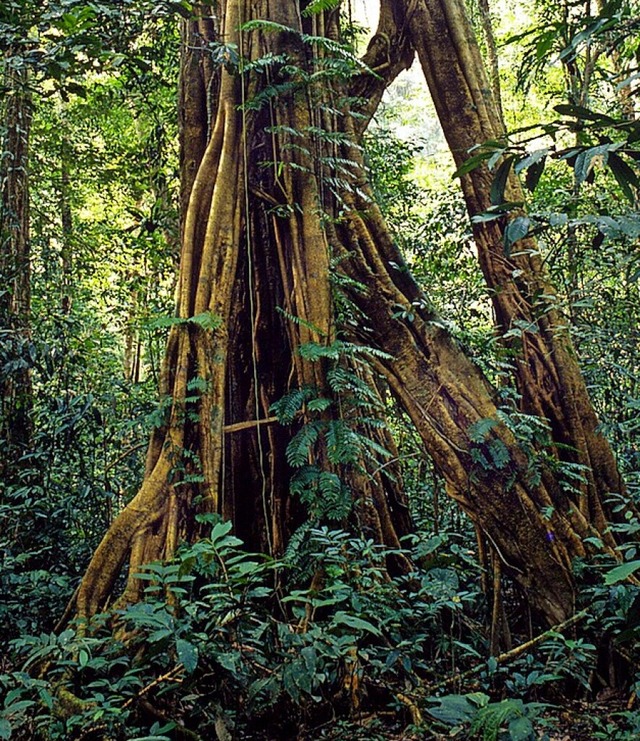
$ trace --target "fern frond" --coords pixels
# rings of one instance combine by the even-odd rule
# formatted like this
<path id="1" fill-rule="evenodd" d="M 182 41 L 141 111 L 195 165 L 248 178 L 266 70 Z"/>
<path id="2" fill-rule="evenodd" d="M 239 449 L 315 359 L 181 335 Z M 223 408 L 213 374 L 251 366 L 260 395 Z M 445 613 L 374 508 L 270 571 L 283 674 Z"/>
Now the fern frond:
<path id="1" fill-rule="evenodd" d="M 303 326 L 307 328 L 321 336 L 324 336 L 325 333 L 313 324 L 303 318 L 292 314 L 281 307 L 277 306 L 276 311 L 295 324 Z"/>
<path id="2" fill-rule="evenodd" d="M 289 126 L 283 125 L 275 125 L 273 126 L 269 126 L 264 129 L 267 133 L 280 134 L 287 134 L 293 137 L 300 137 L 304 134 L 299 130 Z"/>
<path id="3" fill-rule="evenodd" d="M 339 131 L 328 131 L 322 128 L 315 126 L 307 126 L 307 132 L 319 140 L 339 145 L 345 145 L 350 146 L 354 143 L 348 135 Z"/>
<path id="4" fill-rule="evenodd" d="M 331 462 L 336 464 L 341 463 L 354 463 L 360 458 L 361 446 L 360 436 L 351 429 L 350 425 L 343 420 L 332 420 L 327 425 L 326 436 L 328 457 Z"/>
<path id="5" fill-rule="evenodd" d="M 293 533 L 289 540 L 283 556 L 283 561 L 288 564 L 299 566 L 301 556 L 303 553 L 305 544 L 309 541 L 311 532 L 314 524 L 308 519 Z"/>
<path id="6" fill-rule="evenodd" d="M 494 439 L 489 442 L 488 449 L 490 455 L 493 463 L 496 468 L 501 470 L 507 467 L 511 459 L 511 456 L 507 447 L 500 439 Z"/>
<path id="7" fill-rule="evenodd" d="M 392 453 L 383 446 L 376 442 L 368 436 L 364 435 L 360 435 L 360 440 L 362 447 L 369 450 L 384 459 L 388 459 L 392 457 Z"/>
<path id="8" fill-rule="evenodd" d="M 518 699 L 506 699 L 497 703 L 491 703 L 479 709 L 474 719 L 470 730 L 471 734 L 482 733 L 483 741 L 497 741 L 502 727 L 507 722 L 517 718 L 525 719 L 525 706 L 522 700 Z M 529 720 L 531 734 L 524 735 L 518 737 L 524 739 L 529 738 L 533 738 L 533 728 Z M 508 737 L 512 738 L 511 733 Z"/>
<path id="9" fill-rule="evenodd" d="M 339 359 L 341 351 L 341 344 L 337 341 L 328 345 L 312 342 L 307 342 L 299 347 L 298 352 L 302 358 L 313 362 L 324 358 L 335 360 Z"/>
<path id="10" fill-rule="evenodd" d="M 316 465 L 307 465 L 295 472 L 291 482 L 291 492 L 298 497 L 308 507 L 311 516 L 320 520 L 325 519 L 337 521 L 347 517 L 352 507 L 352 498 L 349 490 L 335 473 L 321 470 Z"/>
<path id="11" fill-rule="evenodd" d="M 307 410 L 311 412 L 321 412 L 326 410 L 332 406 L 334 402 L 330 399 L 319 397 L 320 398 L 310 399 L 307 405 Z"/>
<path id="12" fill-rule="evenodd" d="M 308 16 L 320 13 L 326 10 L 330 10 L 339 6 L 341 0 L 312 0 L 309 4 L 302 12 L 303 15 Z"/>
<path id="13" fill-rule="evenodd" d="M 257 59 L 249 61 L 245 61 L 242 67 L 242 72 L 257 71 L 262 71 L 276 65 L 280 65 L 284 64 L 289 60 L 285 54 L 276 54 L 272 52 L 268 52 Z"/>
<path id="14" fill-rule="evenodd" d="M 497 422 L 491 418 L 484 418 L 469 427 L 468 434 L 472 442 L 481 443 L 486 439 L 491 429 L 496 426 Z"/>
<path id="15" fill-rule="evenodd" d="M 336 367 L 327 372 L 327 381 L 332 391 L 337 394 L 350 393 L 360 397 L 360 401 L 366 401 L 379 407 L 379 400 L 377 395 L 371 387 L 352 371 L 340 367 Z"/>
<path id="16" fill-rule="evenodd" d="M 324 423 L 313 421 L 304 425 L 296 434 L 292 439 L 287 447 L 286 455 L 289 465 L 295 468 L 301 467 L 307 464 L 313 447 L 319 438 Z"/>
<path id="17" fill-rule="evenodd" d="M 258 30 L 262 31 L 295 33 L 295 29 L 277 22 L 263 19 L 252 19 L 247 21 L 240 26 L 240 30 L 246 32 Z"/>
<path id="18" fill-rule="evenodd" d="M 270 406 L 270 411 L 277 416 L 280 423 L 285 424 L 289 424 L 293 422 L 296 416 L 302 409 L 305 402 L 314 398 L 317 394 L 316 390 L 311 387 L 301 387 L 303 388 L 294 389 Z"/>

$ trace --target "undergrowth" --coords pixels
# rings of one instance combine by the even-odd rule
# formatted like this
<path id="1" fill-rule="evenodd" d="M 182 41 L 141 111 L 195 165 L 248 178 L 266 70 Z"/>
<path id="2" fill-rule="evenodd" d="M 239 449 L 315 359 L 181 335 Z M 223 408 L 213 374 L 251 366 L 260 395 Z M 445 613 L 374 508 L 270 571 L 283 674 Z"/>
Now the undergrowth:
<path id="1" fill-rule="evenodd" d="M 579 640 L 570 629 L 548 632 L 527 651 L 488 658 L 484 598 L 479 587 L 479 571 L 470 569 L 470 551 L 456 534 L 448 534 L 406 542 L 405 553 L 416 566 L 411 574 L 389 578 L 385 562 L 393 553 L 341 530 L 309 529 L 289 558 L 275 559 L 245 551 L 229 525 L 212 516 L 202 516 L 211 529 L 209 537 L 182 548 L 173 563 L 149 565 L 140 576 L 147 584 L 144 601 L 98 615 L 89 625 L 73 624 L 58 634 L 23 635 L 10 643 L 10 661 L 0 678 L 4 704 L 0 717 L 0 739 L 269 739 L 334 739 L 445 738 L 519 741 L 552 738 L 551 731 L 567 722 L 568 708 L 596 702 L 598 654 L 605 633 L 619 662 L 636 651 L 638 589 L 634 585 L 601 583 L 591 589 Z M 581 720 L 589 732 L 577 738 L 637 739 L 640 714 L 619 699 L 590 719 L 583 710 Z M 576 705 L 559 706 L 571 687 Z"/>

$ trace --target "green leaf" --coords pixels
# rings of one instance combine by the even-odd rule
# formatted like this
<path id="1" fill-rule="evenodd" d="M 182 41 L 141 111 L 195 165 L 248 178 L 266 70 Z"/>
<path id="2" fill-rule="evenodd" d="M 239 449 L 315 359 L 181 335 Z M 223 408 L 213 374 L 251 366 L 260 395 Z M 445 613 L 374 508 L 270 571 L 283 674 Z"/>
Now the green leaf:
<path id="1" fill-rule="evenodd" d="M 469 722 L 476 712 L 477 708 L 467 697 L 459 695 L 448 695 L 439 699 L 440 705 L 432 708 L 427 708 L 427 712 L 438 720 L 448 725 L 454 726 Z"/>
<path id="2" fill-rule="evenodd" d="M 579 105 L 569 104 L 560 104 L 554 107 L 554 110 L 562 115 L 571 116 L 578 119 L 611 124 L 615 124 L 617 123 L 615 119 L 609 116 L 591 110 Z"/>
<path id="3" fill-rule="evenodd" d="M 510 171 L 515 159 L 515 156 L 508 156 L 500 165 L 495 176 L 491 187 L 490 198 L 492 205 L 498 205 L 504 203 L 504 194 L 507 181 Z"/>
<path id="4" fill-rule="evenodd" d="M 381 630 L 368 621 L 342 611 L 337 611 L 333 619 L 333 625 L 345 625 L 360 631 L 365 631 L 377 636 L 382 636 Z"/>
<path id="5" fill-rule="evenodd" d="M 603 158 L 610 154 L 612 144 L 605 144 L 599 146 L 588 148 L 578 153 L 574 162 L 574 168 L 576 183 L 579 186 L 585 182 L 598 158 Z"/>
<path id="6" fill-rule="evenodd" d="M 455 172 L 452 177 L 455 178 L 459 178 L 477 168 L 484 162 L 492 156 L 493 152 L 490 150 L 484 150 L 473 155 L 462 164 Z"/>
<path id="7" fill-rule="evenodd" d="M 507 224 L 504 234 L 504 250 L 506 255 L 509 256 L 511 252 L 511 247 L 518 241 L 526 236 L 529 232 L 530 220 L 528 217 L 522 216 L 518 216 Z"/>
<path id="8" fill-rule="evenodd" d="M 231 652 L 227 653 L 215 654 L 215 660 L 225 669 L 234 674 L 238 673 L 238 668 L 241 661 L 241 657 L 239 652 Z"/>
<path id="9" fill-rule="evenodd" d="M 242 541 L 234 536 L 230 535 L 233 528 L 233 523 L 230 521 L 219 521 L 214 526 L 211 532 L 210 538 L 215 547 L 218 548 L 225 546 L 229 548 L 241 545 Z"/>
<path id="10" fill-rule="evenodd" d="M 183 664 L 186 672 L 190 674 L 195 670 L 198 662 L 198 651 L 196 646 L 189 642 L 183 639 L 176 639 L 176 651 L 179 662 Z"/>
<path id="11" fill-rule="evenodd" d="M 636 173 L 619 155 L 614 152 L 610 152 L 607 161 L 612 172 L 628 201 L 633 205 L 635 201 L 635 196 L 634 189 L 640 188 L 640 182 Z"/>
<path id="12" fill-rule="evenodd" d="M 540 160 L 544 160 L 549 151 L 548 149 L 540 149 L 534 151 L 518 161 L 514 165 L 514 170 L 515 174 L 519 174 L 524 170 L 529 168 L 534 164 L 538 163 Z"/>
<path id="13" fill-rule="evenodd" d="M 546 157 L 543 157 L 532 163 L 527 170 L 525 178 L 525 186 L 530 192 L 534 191 L 545 168 L 546 162 Z"/>
<path id="14" fill-rule="evenodd" d="M 11 725 L 8 720 L 0 719 L 0 739 L 4 740 L 5 739 L 10 739 L 12 731 Z"/>
<path id="15" fill-rule="evenodd" d="M 510 738 L 510 741 L 528 741 L 535 738 L 533 724 L 529 718 L 521 716 L 510 720 L 508 724 L 508 730 Z"/>
<path id="16" fill-rule="evenodd" d="M 640 560 L 635 560 L 620 565 L 611 569 L 611 570 L 605 573 L 604 578 L 604 583 L 607 585 L 612 585 L 625 580 L 632 574 L 640 568 Z"/>

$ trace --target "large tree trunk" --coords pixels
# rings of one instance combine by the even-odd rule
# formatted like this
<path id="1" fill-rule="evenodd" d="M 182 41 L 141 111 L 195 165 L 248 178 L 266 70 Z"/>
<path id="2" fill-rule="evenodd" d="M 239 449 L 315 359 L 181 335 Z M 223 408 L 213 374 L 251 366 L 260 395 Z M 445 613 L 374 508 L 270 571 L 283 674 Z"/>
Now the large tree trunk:
<path id="1" fill-rule="evenodd" d="M 135 574 L 143 563 L 172 555 L 180 537 L 197 537 L 196 513 L 217 512 L 230 519 L 249 546 L 279 555 L 305 514 L 288 486 L 293 473 L 286 460 L 286 447 L 301 424 L 326 429 L 337 422 L 358 426 L 356 399 L 339 396 L 331 380 L 334 361 L 367 377 L 372 371 L 354 365 L 353 353 L 338 353 L 346 338 L 362 344 L 415 424 L 451 494 L 488 535 L 507 572 L 526 589 L 533 607 L 550 622 L 563 620 L 573 608 L 572 558 L 585 554 L 582 538 L 594 534 L 591 518 L 568 502 L 552 472 L 530 457 L 499 417 L 493 392 L 481 373 L 456 345 L 406 270 L 366 185 L 358 140 L 362 118 L 352 119 L 343 95 L 368 83 L 325 72 L 337 67 L 334 47 L 312 40 L 340 38 L 336 10 L 302 18 L 295 3 L 252 2 L 251 15 L 280 24 L 269 27 L 257 23 L 239 35 L 237 28 L 249 18 L 247 3 L 228 0 L 216 21 L 202 17 L 186 26 L 181 87 L 183 203 L 182 250 L 176 323 L 170 332 L 160 390 L 166 410 L 166 423 L 154 432 L 148 451 L 145 478 L 138 494 L 116 519 L 92 559 L 77 595 L 77 613 L 88 618 L 105 604 L 125 560 L 130 564 L 125 600 L 137 599 L 141 585 Z M 411 525 L 397 483 L 366 462 L 344 461 L 333 455 L 328 440 L 319 435 L 308 458 L 349 485 L 353 502 L 352 525 L 357 521 L 382 543 L 394 546 Z M 315 412 L 308 403 L 287 427 L 273 419 L 271 405 L 295 388 L 333 403 Z M 331 282 L 339 284 L 351 303 L 343 322 L 334 305 Z M 213 69 L 208 50 L 220 39 L 237 46 L 221 47 L 226 69 Z M 370 86 L 370 99 L 378 99 L 380 76 Z M 393 26 L 396 10 L 382 14 L 382 22 Z M 299 350 L 316 347 L 316 362 Z M 240 51 L 240 70 L 233 59 L 232 49 Z M 357 431 L 375 435 L 364 421 Z M 255 65 L 269 53 L 274 61 Z M 379 54 L 379 39 L 370 57 Z"/>
<path id="2" fill-rule="evenodd" d="M 185 26 L 181 88 L 182 168 L 182 249 L 176 323 L 170 333 L 159 393 L 166 403 L 166 424 L 153 433 L 147 457 L 145 479 L 138 494 L 117 518 L 94 555 L 77 595 L 78 614 L 89 617 L 105 603 L 125 559 L 129 559 L 129 577 L 124 600 L 137 599 L 141 583 L 134 577 L 141 564 L 172 555 L 180 538 L 196 535 L 195 514 L 204 511 L 217 512 L 234 522 L 236 531 L 249 546 L 280 555 L 292 533 L 304 520 L 303 508 L 290 494 L 286 449 L 294 431 L 306 422 L 328 423 L 330 412 L 318 417 L 304 412 L 291 430 L 275 422 L 269 407 L 293 388 L 312 389 L 314 396 L 331 396 L 327 381 L 327 360 L 308 361 L 297 351 L 304 345 L 328 346 L 335 338 L 330 278 L 330 253 L 323 221 L 316 167 L 321 160 L 323 122 L 312 97 L 318 91 L 301 83 L 316 62 L 300 40 L 301 18 L 292 3 L 275 10 L 253 7 L 253 14 L 297 30 L 297 34 L 263 29 L 238 35 L 245 3 L 228 1 L 216 24 L 211 18 L 200 18 Z M 319 442 L 313 455 L 351 485 L 357 517 L 380 541 L 395 548 L 410 525 L 398 483 L 372 470 L 364 477 L 357 467 L 337 463 Z M 286 53 L 297 70 L 283 75 L 275 65 L 263 72 L 244 72 L 228 60 L 228 69 L 213 69 L 207 46 L 220 40 L 238 46 L 244 66 L 269 54 Z M 323 35 L 325 22 L 337 34 L 335 14 L 305 19 L 306 31 Z M 258 99 L 273 78 L 294 88 L 258 105 Z"/>
<path id="3" fill-rule="evenodd" d="M 15 464 L 29 446 L 31 431 L 30 413 L 32 400 L 29 350 L 30 276 L 29 203 L 28 156 L 32 109 L 25 70 L 12 68 L 12 50 L 8 50 L 4 59 L 4 84 L 6 92 L 0 112 L 0 139 L 2 146 L 0 154 L 0 320 L 0 362 L 2 366 L 0 377 L 0 439 L 3 445 L 3 453 L 0 459 L 0 479 L 9 480 L 15 472 Z"/>

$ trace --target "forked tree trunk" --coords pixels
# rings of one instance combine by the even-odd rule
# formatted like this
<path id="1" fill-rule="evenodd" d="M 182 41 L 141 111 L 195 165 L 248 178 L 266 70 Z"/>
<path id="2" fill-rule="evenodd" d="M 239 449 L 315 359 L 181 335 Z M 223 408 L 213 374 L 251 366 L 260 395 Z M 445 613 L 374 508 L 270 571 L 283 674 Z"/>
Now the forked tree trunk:
<path id="1" fill-rule="evenodd" d="M 299 352 L 301 347 L 334 348 L 336 336 L 371 347 L 376 367 L 410 415 L 453 496 L 489 536 L 507 571 L 527 590 L 533 607 L 550 622 L 563 620 L 573 608 L 572 558 L 585 554 L 581 539 L 594 533 L 589 518 L 567 504 L 551 471 L 536 466 L 498 416 L 493 392 L 479 370 L 456 345 L 406 270 L 365 183 L 358 140 L 361 126 L 343 97 L 364 83 L 335 73 L 344 59 L 328 41 L 340 37 L 336 10 L 302 18 L 296 3 L 242 2 L 227 0 L 217 21 L 197 19 L 186 28 L 181 88 L 183 197 L 182 252 L 176 323 L 170 332 L 160 390 L 166 412 L 166 424 L 154 432 L 148 451 L 145 478 L 138 494 L 116 519 L 94 555 L 78 591 L 76 608 L 86 618 L 106 604 L 124 561 L 130 562 L 125 600 L 137 599 L 141 583 L 134 575 L 143 563 L 172 555 L 180 538 L 197 536 L 196 513 L 217 512 L 230 519 L 249 546 L 279 554 L 305 513 L 290 493 L 285 451 L 294 431 L 275 422 L 269 407 L 292 389 L 312 388 L 315 397 L 335 398 L 327 358 L 312 362 Z M 394 546 L 410 526 L 402 496 L 395 483 L 373 468 L 344 465 L 331 459 L 328 445 L 319 440 L 308 454 L 350 485 L 359 522 L 381 542 Z M 349 323 L 337 325 L 331 281 L 338 281 L 352 303 Z M 316 413 L 305 407 L 292 428 L 311 422 L 329 423 L 340 411 L 338 404 Z M 237 29 L 245 21 L 258 18 L 280 25 L 255 24 L 240 34 Z M 212 70 L 210 49 L 230 68 Z M 242 70 L 234 68 L 233 50 L 240 52 Z M 379 95 L 379 78 L 375 78 L 371 98 Z M 394 16 L 383 13 L 384 24 Z"/>

